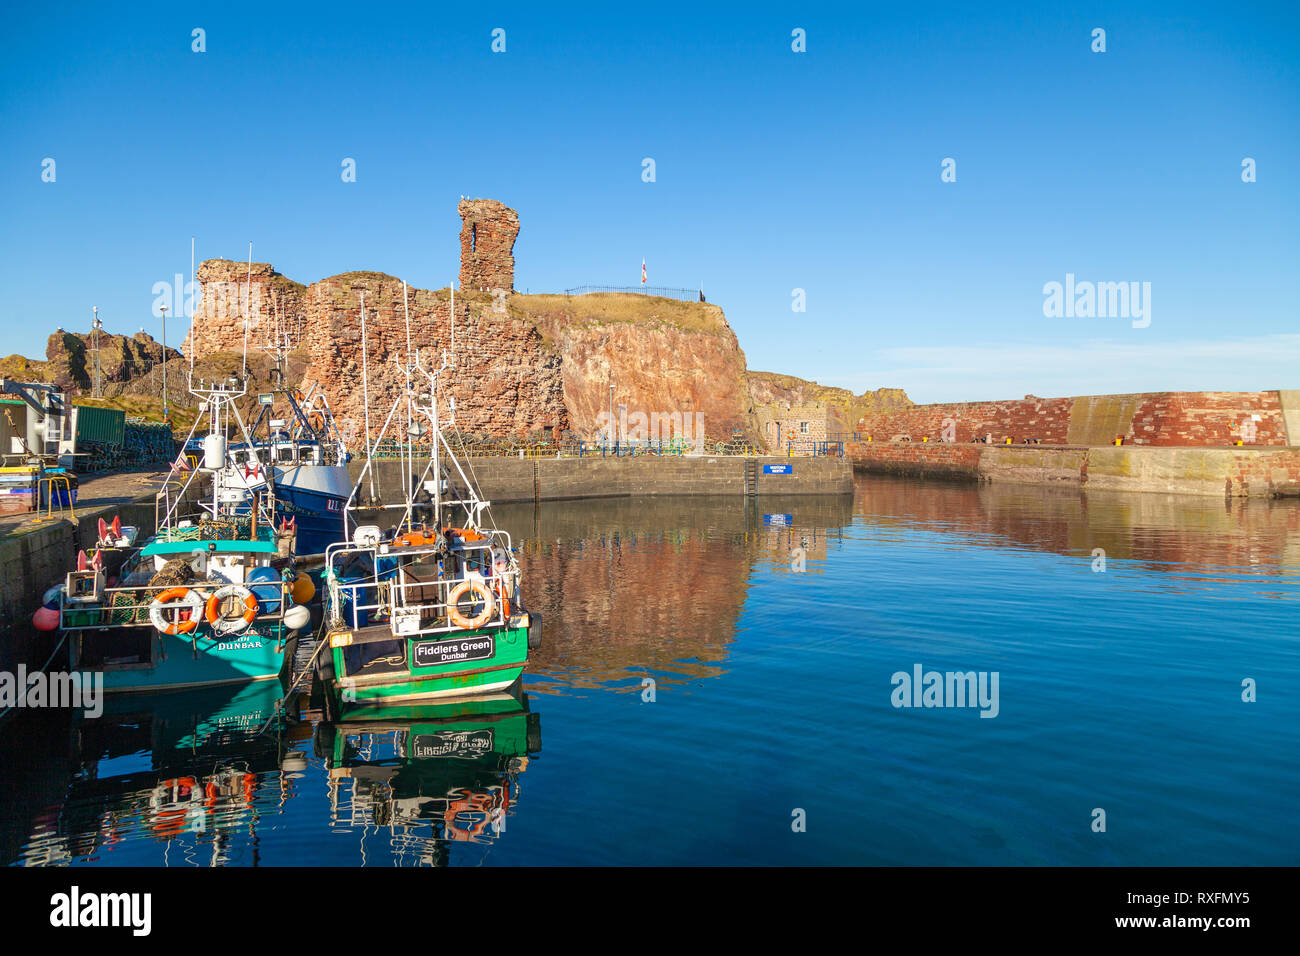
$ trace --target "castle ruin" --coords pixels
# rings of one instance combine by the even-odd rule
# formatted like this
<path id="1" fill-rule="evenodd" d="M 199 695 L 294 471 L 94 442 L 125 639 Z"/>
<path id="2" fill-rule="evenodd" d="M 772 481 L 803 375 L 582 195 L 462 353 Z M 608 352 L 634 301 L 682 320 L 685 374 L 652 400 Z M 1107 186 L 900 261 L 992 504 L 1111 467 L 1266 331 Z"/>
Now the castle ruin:
<path id="1" fill-rule="evenodd" d="M 491 291 L 499 289 L 513 292 L 514 268 L 513 247 L 519 231 L 519 218 L 516 211 L 499 201 L 491 199 L 462 199 L 457 206 L 462 221 L 461 247 L 460 288 L 465 291 Z"/>

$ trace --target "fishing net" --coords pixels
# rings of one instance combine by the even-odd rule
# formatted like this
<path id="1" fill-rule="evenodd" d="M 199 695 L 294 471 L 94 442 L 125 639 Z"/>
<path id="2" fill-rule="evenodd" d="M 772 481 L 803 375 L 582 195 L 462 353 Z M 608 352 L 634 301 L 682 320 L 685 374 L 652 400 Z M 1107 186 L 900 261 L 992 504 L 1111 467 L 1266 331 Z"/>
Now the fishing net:
<path id="1" fill-rule="evenodd" d="M 168 588 L 189 584 L 195 574 L 186 557 L 177 557 L 168 561 L 149 581 L 148 588 Z"/>

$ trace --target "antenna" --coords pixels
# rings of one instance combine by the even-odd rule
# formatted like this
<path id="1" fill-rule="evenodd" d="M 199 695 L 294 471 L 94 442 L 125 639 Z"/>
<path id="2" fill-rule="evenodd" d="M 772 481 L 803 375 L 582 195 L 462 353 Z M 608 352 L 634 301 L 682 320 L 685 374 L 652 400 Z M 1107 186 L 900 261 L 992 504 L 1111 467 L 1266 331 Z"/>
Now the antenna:
<path id="1" fill-rule="evenodd" d="M 98 307 L 93 305 L 93 315 L 91 335 L 94 355 L 94 380 L 92 394 L 93 398 L 102 398 L 102 385 L 100 355 L 100 331 L 102 324 L 98 316 Z"/>
<path id="2" fill-rule="evenodd" d="M 411 343 L 410 336 L 410 330 L 409 309 L 406 283 L 403 279 L 403 299 L 405 319 L 407 355 L 407 362 L 410 362 Z"/>
<path id="3" fill-rule="evenodd" d="M 195 337 L 194 320 L 195 314 L 194 297 L 197 292 L 197 285 L 194 261 L 195 257 L 195 240 L 192 236 L 191 243 L 191 292 L 189 315 L 190 322 L 189 341 L 189 354 L 190 373 L 192 377 L 195 346 Z"/>
<path id="4" fill-rule="evenodd" d="M 165 320 L 167 308 L 165 305 L 161 307 L 162 327 L 162 402 L 165 422 L 169 417 L 166 384 L 166 329 Z"/>
<path id="5" fill-rule="evenodd" d="M 265 344 L 260 348 L 274 359 L 274 378 L 278 380 L 278 387 L 284 387 L 284 377 L 287 366 L 287 357 L 294 344 L 288 325 L 284 320 L 282 307 L 276 290 L 271 289 L 272 309 L 275 319 L 273 328 L 269 324 Z"/>

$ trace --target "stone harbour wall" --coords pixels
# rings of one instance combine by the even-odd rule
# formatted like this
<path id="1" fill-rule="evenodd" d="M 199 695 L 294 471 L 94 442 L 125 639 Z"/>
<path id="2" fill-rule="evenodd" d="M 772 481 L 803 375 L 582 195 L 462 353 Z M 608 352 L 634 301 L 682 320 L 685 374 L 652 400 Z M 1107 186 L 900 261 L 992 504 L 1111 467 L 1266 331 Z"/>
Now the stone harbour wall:
<path id="1" fill-rule="evenodd" d="M 868 435 L 877 443 L 905 435 L 917 443 L 924 437 L 937 442 L 948 426 L 957 444 L 989 436 L 998 445 L 1010 437 L 1015 445 L 1032 438 L 1049 445 L 1108 445 L 1118 437 L 1126 444 L 1165 446 L 1228 446 L 1243 438 L 1246 445 L 1287 446 L 1288 433 L 1281 395 L 1277 390 L 1252 392 L 1162 392 L 1054 398 L 1028 396 L 1019 400 L 918 405 L 867 414 L 856 429 L 865 439 Z M 1300 436 L 1290 436 L 1290 443 L 1300 442 Z"/>
<path id="2" fill-rule="evenodd" d="M 1100 489 L 1240 497 L 1278 497 L 1300 495 L 1300 448 L 1267 447 L 1107 446 L 1035 446 L 929 443 L 914 442 L 851 442 L 846 450 L 856 472 L 907 477 L 1075 486 Z"/>

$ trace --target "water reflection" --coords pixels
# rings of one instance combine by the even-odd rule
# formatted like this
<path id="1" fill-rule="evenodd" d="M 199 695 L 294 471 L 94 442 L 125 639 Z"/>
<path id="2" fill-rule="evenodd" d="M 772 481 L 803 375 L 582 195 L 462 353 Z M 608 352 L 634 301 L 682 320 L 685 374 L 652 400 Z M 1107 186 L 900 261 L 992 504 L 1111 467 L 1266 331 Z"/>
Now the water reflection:
<path id="1" fill-rule="evenodd" d="M 72 778 L 58 803 L 38 814 L 20 856 L 25 865 L 55 865 L 75 860 L 99 860 L 113 864 L 118 850 L 137 849 L 140 842 L 157 845 L 162 853 L 148 855 L 153 865 L 257 865 L 257 830 L 266 817 L 278 814 L 293 793 L 295 779 L 306 766 L 291 750 L 290 720 L 275 711 L 283 690 L 277 681 L 263 681 L 232 690 L 220 688 L 196 692 L 108 698 L 100 719 L 74 718 L 70 730 Z"/>
<path id="2" fill-rule="evenodd" d="M 756 564 L 788 568 L 794 547 L 804 547 L 808 571 L 816 574 L 825 564 L 829 544 L 840 540 L 853 515 L 850 496 L 821 496 L 814 498 L 765 497 L 758 503 L 733 497 L 680 499 L 620 499 L 540 506 L 496 506 L 497 523 L 510 530 L 521 550 L 520 560 L 530 605 L 542 611 L 546 621 L 544 640 L 528 671 L 538 690 L 559 693 L 607 687 L 625 682 L 624 690 L 640 691 L 639 677 L 652 673 L 659 682 L 676 683 L 721 675 Z"/>
<path id="3" fill-rule="evenodd" d="M 315 748 L 327 771 L 330 828 L 356 833 L 356 860 L 363 865 L 376 858 L 389 865 L 447 865 L 451 859 L 451 844 L 489 844 L 504 836 L 519 799 L 519 779 L 541 747 L 540 716 L 530 711 L 527 696 L 517 691 L 457 702 L 374 708 L 331 724 L 322 720 L 316 727 Z"/>
<path id="4" fill-rule="evenodd" d="M 1285 804 L 1295 791 L 1295 706 L 1285 694 L 1240 702 L 1242 676 L 1270 688 L 1295 684 L 1294 641 L 1279 614 L 1300 584 L 1300 502 L 1103 493 L 1023 486 L 926 483 L 874 477 L 859 479 L 853 498 L 638 499 L 495 506 L 495 517 L 519 545 L 529 606 L 545 615 L 545 636 L 518 693 L 480 701 L 368 713 L 329 723 L 309 707 L 276 720 L 277 683 L 203 693 L 112 699 L 99 722 L 34 711 L 9 717 L 0 732 L 0 852 L 4 863 L 401 865 L 465 863 L 766 863 L 795 862 L 1140 864 L 1278 862 L 1298 844 Z M 963 721 L 961 713 L 899 713 L 889 705 L 889 674 L 916 661 L 1002 671 L 1007 705 L 996 720 Z M 1101 843 L 1075 833 L 1077 809 L 1101 805 L 1096 789 L 1127 805 L 1134 839 Z M 836 816 L 838 826 L 785 837 L 790 806 Z M 537 709 L 547 713 L 547 753 L 540 763 Z M 1108 574 L 1089 574 L 1094 549 L 1105 550 Z M 639 699 L 646 677 L 657 681 L 659 701 Z"/>
<path id="5" fill-rule="evenodd" d="M 1137 561 L 1146 569 L 1188 575 L 1229 571 L 1235 574 L 1295 573 L 1300 567 L 1300 503 L 1295 499 L 1241 499 L 1103 491 L 1007 484 L 941 484 L 870 477 L 856 480 L 854 517 L 870 525 L 908 530 L 922 527 L 992 547 L 1014 547 L 1071 556 L 1089 555 L 1099 547 L 1109 560 Z"/>

